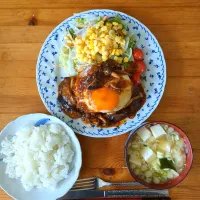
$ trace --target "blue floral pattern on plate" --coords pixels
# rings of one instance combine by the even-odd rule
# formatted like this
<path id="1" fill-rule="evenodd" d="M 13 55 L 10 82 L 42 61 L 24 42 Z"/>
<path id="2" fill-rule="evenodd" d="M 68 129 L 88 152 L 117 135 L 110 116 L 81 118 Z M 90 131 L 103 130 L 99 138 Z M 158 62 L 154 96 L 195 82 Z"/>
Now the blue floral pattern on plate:
<path id="1" fill-rule="evenodd" d="M 74 131 L 83 135 L 94 137 L 109 137 L 122 134 L 134 129 L 147 119 L 156 108 L 160 101 L 164 91 L 166 80 L 166 66 L 164 56 L 161 48 L 157 40 L 147 27 L 134 18 L 123 13 L 110 10 L 90 10 L 85 12 L 79 13 L 67 19 L 57 26 L 50 34 L 45 41 L 42 47 L 37 61 L 36 78 L 39 93 L 44 104 L 50 113 L 67 123 Z M 66 72 L 62 69 L 58 67 L 58 60 L 59 52 L 63 44 L 63 39 L 65 35 L 65 30 L 70 27 L 70 23 L 76 18 L 86 15 L 84 14 L 99 16 L 115 16 L 117 13 L 125 23 L 128 23 L 129 31 L 135 34 L 137 41 L 137 46 L 143 49 L 145 56 L 145 62 L 147 66 L 147 72 L 143 75 L 142 80 L 147 97 L 146 103 L 144 105 L 133 119 L 129 119 L 118 127 L 104 128 L 100 128 L 93 125 L 83 123 L 80 118 L 75 120 L 70 118 L 61 111 L 60 106 L 57 100 L 58 88 L 59 83 L 67 76 Z"/>

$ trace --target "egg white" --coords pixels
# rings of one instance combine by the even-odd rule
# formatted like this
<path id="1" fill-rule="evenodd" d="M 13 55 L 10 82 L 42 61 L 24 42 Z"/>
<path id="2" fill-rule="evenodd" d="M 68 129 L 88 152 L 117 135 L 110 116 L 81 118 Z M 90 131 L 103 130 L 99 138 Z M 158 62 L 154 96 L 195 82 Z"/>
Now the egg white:
<path id="1" fill-rule="evenodd" d="M 118 111 L 125 107 L 130 100 L 132 95 L 132 83 L 128 75 L 121 75 L 121 78 L 127 81 L 128 83 L 126 87 L 124 88 L 122 88 L 122 90 L 119 95 L 119 102 L 117 106 L 114 109 L 110 110 L 97 110 L 97 109 L 90 96 L 91 91 L 87 90 L 83 91 L 83 95 L 82 93 L 83 98 L 80 99 L 79 102 L 83 102 L 87 105 L 88 109 L 88 111 L 93 112 L 111 113 Z"/>

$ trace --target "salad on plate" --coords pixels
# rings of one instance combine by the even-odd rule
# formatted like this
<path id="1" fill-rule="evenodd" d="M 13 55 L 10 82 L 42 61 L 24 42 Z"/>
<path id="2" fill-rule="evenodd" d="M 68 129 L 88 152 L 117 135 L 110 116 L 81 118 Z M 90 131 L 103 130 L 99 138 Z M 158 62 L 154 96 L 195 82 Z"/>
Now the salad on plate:
<path id="1" fill-rule="evenodd" d="M 109 59 L 113 59 L 123 66 L 125 70 L 129 72 L 133 70 L 133 65 L 135 69 L 138 68 L 136 74 L 131 78 L 135 80 L 133 81 L 139 82 L 141 73 L 145 72 L 146 68 L 145 64 L 142 60 L 144 59 L 144 55 L 143 51 L 136 46 L 136 40 L 134 34 L 129 34 L 127 24 L 123 23 L 120 16 L 110 17 L 105 16 L 103 17 L 92 17 L 85 14 L 85 17 L 77 18 L 70 24 L 70 28 L 66 28 L 66 35 L 64 38 L 64 43 L 59 56 L 59 66 L 65 69 L 66 73 L 70 76 L 79 75 L 77 74 L 90 66 L 100 63 Z M 134 59 L 135 60 L 134 65 L 133 63 Z"/>

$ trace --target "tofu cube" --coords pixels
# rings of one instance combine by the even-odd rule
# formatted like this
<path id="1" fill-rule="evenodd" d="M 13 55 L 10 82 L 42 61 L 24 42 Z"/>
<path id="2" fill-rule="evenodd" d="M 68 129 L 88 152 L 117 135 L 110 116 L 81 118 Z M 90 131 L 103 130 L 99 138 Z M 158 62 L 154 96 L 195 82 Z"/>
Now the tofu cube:
<path id="1" fill-rule="evenodd" d="M 168 154 L 171 150 L 171 142 L 167 141 L 160 141 L 158 147 L 159 150 L 163 152 L 168 152 Z"/>
<path id="2" fill-rule="evenodd" d="M 175 170 L 171 169 L 171 171 L 173 174 L 174 178 L 178 177 L 179 175 Z"/>
<path id="3" fill-rule="evenodd" d="M 137 133 L 144 142 L 148 140 L 151 136 L 152 135 L 150 131 L 145 127 L 140 128 L 137 132 Z"/>
<path id="4" fill-rule="evenodd" d="M 157 151 L 157 158 L 163 158 L 164 157 L 164 153 L 161 151 Z"/>
<path id="5" fill-rule="evenodd" d="M 148 147 L 146 147 L 142 149 L 141 154 L 145 161 L 149 163 L 150 163 L 156 159 L 157 158 L 155 153 Z"/>
<path id="6" fill-rule="evenodd" d="M 166 134 L 165 130 L 163 129 L 161 125 L 157 124 L 158 125 L 151 126 L 150 128 L 153 135 L 156 139 Z"/>

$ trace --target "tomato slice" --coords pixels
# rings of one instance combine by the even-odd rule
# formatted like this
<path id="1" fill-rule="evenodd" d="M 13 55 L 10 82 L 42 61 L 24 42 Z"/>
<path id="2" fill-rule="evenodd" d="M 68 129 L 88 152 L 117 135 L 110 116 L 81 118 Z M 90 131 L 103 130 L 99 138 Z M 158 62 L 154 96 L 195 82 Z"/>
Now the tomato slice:
<path id="1" fill-rule="evenodd" d="M 146 70 L 146 66 L 144 62 L 142 61 L 135 61 L 135 65 L 137 66 L 136 71 L 137 73 L 141 73 L 140 74 L 145 72 Z"/>
<path id="2" fill-rule="evenodd" d="M 131 79 L 134 84 L 140 84 L 141 83 L 140 74 L 141 73 L 136 72 L 134 74 L 133 72 Z"/>
<path id="3" fill-rule="evenodd" d="M 132 52 L 134 60 L 143 60 L 144 58 L 144 54 L 142 50 L 138 48 L 136 48 L 133 50 L 133 54 Z"/>

